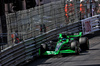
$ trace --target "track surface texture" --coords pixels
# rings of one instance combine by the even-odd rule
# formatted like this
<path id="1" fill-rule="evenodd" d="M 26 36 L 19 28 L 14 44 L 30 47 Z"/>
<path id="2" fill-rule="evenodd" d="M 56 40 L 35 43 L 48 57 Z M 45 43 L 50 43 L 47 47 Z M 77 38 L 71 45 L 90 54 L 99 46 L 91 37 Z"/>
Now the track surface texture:
<path id="1" fill-rule="evenodd" d="M 36 60 L 32 61 L 29 63 L 23 66 L 100 66 L 100 31 L 94 33 L 86 36 L 89 38 L 90 48 L 89 50 L 84 52 L 80 53 L 80 55 L 72 55 L 74 54 L 69 55 L 61 56 L 63 55 L 53 56 L 48 57 L 46 56 L 42 58 L 40 58 Z"/>

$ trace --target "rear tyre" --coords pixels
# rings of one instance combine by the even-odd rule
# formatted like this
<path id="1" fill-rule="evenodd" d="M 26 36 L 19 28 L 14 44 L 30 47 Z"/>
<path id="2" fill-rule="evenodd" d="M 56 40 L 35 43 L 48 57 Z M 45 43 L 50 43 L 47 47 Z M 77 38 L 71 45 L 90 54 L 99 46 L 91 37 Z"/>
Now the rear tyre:
<path id="1" fill-rule="evenodd" d="M 90 50 L 89 49 L 89 41 L 87 37 L 83 37 L 79 38 L 80 47 L 82 51 Z"/>
<path id="2" fill-rule="evenodd" d="M 71 49 L 74 50 L 76 55 L 79 55 L 80 53 L 79 43 L 77 41 L 73 41 L 72 43 L 71 41 Z"/>

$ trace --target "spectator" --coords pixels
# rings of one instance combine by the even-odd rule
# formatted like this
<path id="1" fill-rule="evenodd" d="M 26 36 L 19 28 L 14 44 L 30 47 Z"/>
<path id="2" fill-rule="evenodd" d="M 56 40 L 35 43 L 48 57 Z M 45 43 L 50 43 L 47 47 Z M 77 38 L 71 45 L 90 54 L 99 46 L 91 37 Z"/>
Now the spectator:
<path id="1" fill-rule="evenodd" d="M 12 43 L 16 42 L 15 41 L 15 37 L 14 32 L 12 35 L 11 33 Z"/>
<path id="2" fill-rule="evenodd" d="M 80 14 L 81 19 L 84 19 L 86 17 L 85 8 L 84 3 L 85 5 L 84 1 L 81 1 L 80 6 L 80 12 L 81 16 Z"/>
<path id="3" fill-rule="evenodd" d="M 70 0 L 70 4 L 67 3 L 65 6 L 65 11 L 66 21 L 69 23 L 70 22 L 69 17 L 71 17 L 74 12 L 74 7 L 73 0 Z"/>
<path id="4" fill-rule="evenodd" d="M 18 31 L 16 29 L 15 33 L 11 34 L 12 42 L 13 43 L 19 43 Z"/>
<path id="5" fill-rule="evenodd" d="M 18 31 L 16 29 L 15 34 L 15 43 L 19 43 Z"/>

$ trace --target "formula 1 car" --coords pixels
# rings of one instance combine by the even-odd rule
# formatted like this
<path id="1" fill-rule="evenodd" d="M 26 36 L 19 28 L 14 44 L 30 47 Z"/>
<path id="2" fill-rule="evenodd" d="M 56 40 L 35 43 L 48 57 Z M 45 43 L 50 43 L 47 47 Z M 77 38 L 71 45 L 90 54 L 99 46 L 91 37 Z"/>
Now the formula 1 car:
<path id="1" fill-rule="evenodd" d="M 87 37 L 82 37 L 82 32 L 76 33 L 72 33 L 62 32 L 64 33 L 60 33 L 58 38 L 56 39 L 54 39 L 47 44 L 41 44 L 39 51 L 39 55 L 54 55 L 68 53 L 74 53 L 78 55 L 79 53 L 80 55 L 80 51 L 84 51 L 89 50 L 89 41 Z"/>

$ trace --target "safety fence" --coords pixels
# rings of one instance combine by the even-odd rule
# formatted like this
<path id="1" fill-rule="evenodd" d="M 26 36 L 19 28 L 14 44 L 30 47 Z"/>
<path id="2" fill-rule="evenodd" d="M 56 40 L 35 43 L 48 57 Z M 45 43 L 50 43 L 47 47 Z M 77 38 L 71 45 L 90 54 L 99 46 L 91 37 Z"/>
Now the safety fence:
<path id="1" fill-rule="evenodd" d="M 100 30 L 100 15 L 95 15 L 95 16 L 87 18 L 83 20 L 81 20 L 82 24 L 83 35 L 86 35 L 96 31 Z"/>
<path id="2" fill-rule="evenodd" d="M 64 13 L 65 15 L 64 8 L 64 0 L 61 1 L 53 2 L 40 6 L 33 8 L 32 8 L 28 10 L 19 11 L 14 13 L 8 14 L 6 14 L 7 30 L 8 31 L 7 34 L 8 43 L 7 44 L 0 47 L 1 49 L 5 49 L 7 47 L 12 46 L 17 43 L 22 42 L 20 41 L 26 40 L 30 38 L 35 37 L 39 35 L 42 35 L 44 33 L 54 29 L 59 28 L 66 26 L 65 18 L 63 17 L 65 17 Z"/>
<path id="3" fill-rule="evenodd" d="M 78 12 L 77 10 L 80 9 L 80 5 L 76 5 L 81 3 L 79 2 L 81 1 L 76 0 L 78 1 L 74 0 L 74 2 L 72 3 L 76 4 L 74 8 L 76 8 L 74 13 L 68 13 L 70 18 L 69 19 L 71 20 L 67 21 L 67 20 L 64 9 L 65 9 L 66 2 L 64 0 L 59 1 L 55 2 L 54 2 L 37 7 L 29 9 L 30 10 L 19 11 L 11 14 L 7 14 L 6 16 L 7 22 L 7 28 L 8 32 L 7 34 L 8 40 L 8 44 L 0 47 L 0 65 L 3 66 L 15 66 L 23 62 L 25 62 L 29 60 L 34 59 L 39 56 L 38 52 L 40 47 L 40 44 L 50 41 L 53 38 L 58 34 L 64 31 L 73 32 L 78 32 L 82 31 L 83 33 L 83 35 L 89 34 L 89 33 L 100 30 L 100 17 L 99 15 L 91 17 L 89 17 L 90 15 L 84 18 L 83 18 L 79 16 L 83 16 L 82 15 L 79 10 Z M 21 42 L 14 42 L 16 41 L 15 38 L 19 38 L 19 41 Z M 67 2 L 69 4 L 72 2 Z M 83 19 L 81 22 L 80 19 Z M 85 5 L 84 8 L 86 5 L 85 3 Z M 88 17 L 90 18 L 87 18 Z M 85 19 L 86 18 L 88 19 Z M 94 20 L 91 20 L 92 19 Z M 18 36 L 15 36 L 16 35 Z"/>
<path id="4" fill-rule="evenodd" d="M 71 1 L 67 0 L 63 0 L 59 1 L 56 1 L 46 4 L 33 8 L 27 10 L 19 11 L 14 13 L 8 14 L 6 14 L 7 30 L 7 34 L 4 35 L 7 35 L 7 42 L 9 42 L 5 45 L 1 45 L 0 43 L 0 48 L 1 50 L 18 43 L 24 40 L 26 40 L 33 37 L 35 38 L 36 36 L 41 35 L 44 33 L 54 29 L 60 28 L 72 23 L 75 22 L 79 21 L 80 19 L 84 19 L 90 17 L 91 15 L 90 6 L 90 2 L 91 4 L 90 0 L 88 0 L 80 2 L 80 0 L 75 0 Z M 98 14 L 96 10 L 95 10 L 92 15 L 94 15 Z M 91 8 L 96 9 L 99 7 L 94 6 Z M 93 2 L 95 5 L 97 2 L 96 3 Z"/>
<path id="5" fill-rule="evenodd" d="M 96 28 L 98 29 L 93 29 L 92 33 L 93 32 L 96 31 L 100 30 L 100 15 L 95 15 L 97 16 L 94 16 L 90 18 L 85 19 L 81 21 L 76 22 L 72 24 L 70 24 L 64 27 L 52 30 L 49 32 L 47 32 L 41 35 L 34 38 L 33 38 L 27 40 L 23 40 L 25 41 L 18 43 L 20 44 L 16 44 L 12 47 L 8 47 L 10 48 L 4 50 L 0 52 L 0 62 L 1 66 L 14 66 L 25 63 L 26 62 L 30 60 L 36 59 L 39 55 L 39 50 L 40 46 L 42 43 L 46 43 L 52 39 L 58 35 L 56 34 L 58 34 L 65 31 L 70 32 L 76 33 L 79 32 L 83 32 L 83 35 L 88 35 L 83 31 L 86 30 L 84 31 L 88 30 L 85 28 L 87 28 L 87 24 L 81 24 L 84 22 L 82 21 L 87 22 L 86 20 L 90 19 L 90 23 L 92 23 L 89 25 L 94 26 L 91 28 Z M 88 34 L 91 33 L 89 30 L 88 33 Z M 95 26 L 92 25 L 94 24 Z"/>
<path id="6" fill-rule="evenodd" d="M 74 23 L 70 25 L 66 26 L 62 28 L 56 29 L 49 32 L 45 33 L 42 35 L 35 38 L 32 38 L 24 41 L 18 44 L 16 44 L 12 47 L 8 47 L 10 48 L 4 50 L 0 52 L 0 64 L 3 66 L 15 66 L 19 64 L 24 62 L 25 64 L 26 61 L 34 59 L 39 56 L 39 52 L 40 44 L 44 43 L 49 41 L 53 38 L 58 34 L 64 31 L 68 31 L 77 32 L 82 31 L 81 28 L 81 22 L 76 22 L 78 23 Z"/>

